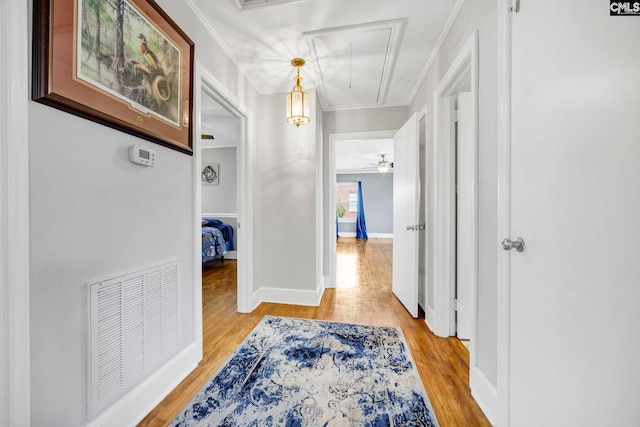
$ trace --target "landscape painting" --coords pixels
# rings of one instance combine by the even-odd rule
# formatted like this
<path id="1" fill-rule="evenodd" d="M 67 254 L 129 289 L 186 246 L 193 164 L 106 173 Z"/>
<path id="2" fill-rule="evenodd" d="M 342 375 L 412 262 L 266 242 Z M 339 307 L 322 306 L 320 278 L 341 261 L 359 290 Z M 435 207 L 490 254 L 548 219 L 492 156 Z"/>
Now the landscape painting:
<path id="1" fill-rule="evenodd" d="M 32 100 L 190 155 L 193 155 L 193 108 L 194 42 L 154 0 L 33 0 L 33 19 Z"/>
<path id="2" fill-rule="evenodd" d="M 177 127 L 180 123 L 181 113 L 181 73 L 182 51 L 128 0 L 78 0 L 77 43 L 76 56 L 77 76 L 85 82 L 126 102 L 132 107 L 148 115 L 152 115 Z"/>

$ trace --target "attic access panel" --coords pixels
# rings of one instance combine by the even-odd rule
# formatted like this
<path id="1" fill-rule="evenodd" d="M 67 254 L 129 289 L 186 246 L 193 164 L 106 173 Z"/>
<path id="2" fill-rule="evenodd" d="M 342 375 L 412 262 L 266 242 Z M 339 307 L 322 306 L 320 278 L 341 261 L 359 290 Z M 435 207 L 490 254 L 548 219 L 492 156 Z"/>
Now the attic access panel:
<path id="1" fill-rule="evenodd" d="M 321 78 L 321 88 L 328 110 L 344 108 L 355 105 L 380 105 L 384 103 L 397 53 L 403 20 L 392 20 L 304 33 L 304 37 L 308 39 L 315 55 Z"/>

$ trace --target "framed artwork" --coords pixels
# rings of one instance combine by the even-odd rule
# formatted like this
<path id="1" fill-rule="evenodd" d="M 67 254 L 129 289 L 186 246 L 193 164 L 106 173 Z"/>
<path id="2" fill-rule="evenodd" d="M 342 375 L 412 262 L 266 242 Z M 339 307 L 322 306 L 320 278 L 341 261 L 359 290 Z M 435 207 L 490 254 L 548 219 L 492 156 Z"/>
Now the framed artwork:
<path id="1" fill-rule="evenodd" d="M 194 44 L 189 38 L 153 0 L 34 0 L 34 33 L 32 99 L 36 101 L 186 153 L 192 154 Z"/>
<path id="2" fill-rule="evenodd" d="M 202 179 L 202 183 L 206 184 L 219 185 L 219 163 L 213 163 L 209 164 L 203 166 L 201 175 Z"/>

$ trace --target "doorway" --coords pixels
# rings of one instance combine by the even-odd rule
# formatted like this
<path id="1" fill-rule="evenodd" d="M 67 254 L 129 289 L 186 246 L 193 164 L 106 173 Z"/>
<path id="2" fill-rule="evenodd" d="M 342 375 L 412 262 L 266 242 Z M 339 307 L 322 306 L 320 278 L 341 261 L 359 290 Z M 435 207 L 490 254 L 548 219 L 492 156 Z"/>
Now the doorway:
<path id="1" fill-rule="evenodd" d="M 445 337 L 457 335 L 456 322 L 457 284 L 464 282 L 464 306 L 469 338 L 470 374 L 477 370 L 477 332 L 476 309 L 478 247 L 477 243 L 478 225 L 478 205 L 477 96 L 478 39 L 475 31 L 465 44 L 434 92 L 434 106 L 433 171 L 433 197 L 427 201 L 433 206 L 431 226 L 433 230 L 435 242 L 429 261 L 433 266 L 434 311 L 432 316 L 427 318 L 428 325 L 437 336 Z M 464 111 L 460 113 L 463 120 L 456 125 L 457 113 L 461 104 Z M 456 130 L 461 138 L 465 134 L 465 139 L 457 138 Z"/>
<path id="2" fill-rule="evenodd" d="M 218 255 L 222 263 L 226 259 L 237 259 L 238 244 L 237 240 L 238 230 L 238 148 L 241 137 L 241 119 L 225 108 L 204 88 L 202 95 L 201 124 L 202 128 L 200 149 L 202 173 L 201 192 L 202 192 L 201 207 L 203 221 L 210 221 L 214 224 L 207 224 L 209 232 L 218 221 L 224 223 L 219 227 L 221 232 L 215 236 L 224 240 L 216 254 L 207 257 L 207 264 L 214 265 Z"/>
<path id="3" fill-rule="evenodd" d="M 378 131 L 374 132 L 363 132 L 332 134 L 329 137 L 329 171 L 327 180 L 328 195 L 328 206 L 325 207 L 325 218 L 327 218 L 324 228 L 324 240 L 327 248 L 328 268 L 329 275 L 325 279 L 325 288 L 336 288 L 337 258 L 336 253 L 337 241 L 336 224 L 339 225 L 336 211 L 338 186 L 338 173 L 336 159 L 337 148 L 339 144 L 351 144 L 355 141 L 362 143 L 365 141 L 371 141 L 375 146 L 372 152 L 377 155 L 380 150 L 391 150 L 387 148 L 382 148 L 376 145 L 376 141 L 392 141 L 395 131 Z M 363 172 L 359 169 L 351 169 L 350 172 Z M 379 237 L 391 237 L 388 235 L 382 235 Z M 341 172 L 349 172 L 349 170 L 341 170 Z M 377 159 L 374 155 L 373 160 Z M 380 174 L 377 170 L 375 173 Z"/>
<path id="4" fill-rule="evenodd" d="M 197 218 L 195 233 L 197 237 L 194 266 L 199 272 L 202 267 L 200 235 L 202 213 L 224 214 L 223 223 L 234 222 L 234 247 L 240 248 L 235 254 L 237 261 L 237 312 L 248 313 L 253 309 L 251 301 L 253 272 L 253 227 L 251 218 L 253 213 L 253 187 L 247 183 L 252 183 L 253 160 L 252 155 L 251 114 L 248 109 L 224 91 L 224 87 L 198 62 L 196 69 L 196 109 L 201 113 L 197 118 L 195 129 L 196 135 L 194 149 L 194 173 L 196 197 L 195 214 Z M 233 148 L 235 156 L 229 155 L 228 159 L 235 157 L 235 165 L 229 164 L 228 178 L 235 178 L 235 212 L 204 212 L 201 170 L 203 159 L 202 149 L 208 150 Z M 224 165 L 219 171 L 221 181 L 226 179 Z M 197 323 L 202 321 L 201 311 L 195 314 Z M 214 140 L 201 138 L 202 134 L 214 136 Z M 233 211 L 233 203 L 226 209 Z M 215 140 L 217 134 L 217 145 L 210 143 Z M 201 290 L 197 289 L 196 295 L 201 295 Z M 201 301 L 196 301 L 196 306 L 201 305 Z M 208 141 L 206 146 L 202 141 Z M 201 281 L 195 285 L 201 286 Z M 216 148 L 203 148 L 207 146 Z"/>

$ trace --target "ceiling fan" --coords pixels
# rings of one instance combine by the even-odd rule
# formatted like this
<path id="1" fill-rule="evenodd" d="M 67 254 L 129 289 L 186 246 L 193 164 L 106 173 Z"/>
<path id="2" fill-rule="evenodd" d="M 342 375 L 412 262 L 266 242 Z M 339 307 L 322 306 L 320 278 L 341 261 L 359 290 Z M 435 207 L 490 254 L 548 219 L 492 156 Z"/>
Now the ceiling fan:
<path id="1" fill-rule="evenodd" d="M 371 167 L 367 167 L 369 168 L 376 167 L 378 171 L 382 173 L 386 173 L 387 172 L 393 168 L 393 162 L 388 162 L 390 161 L 385 160 L 385 154 L 379 154 L 379 155 L 382 159 L 376 163 L 370 163 Z"/>

